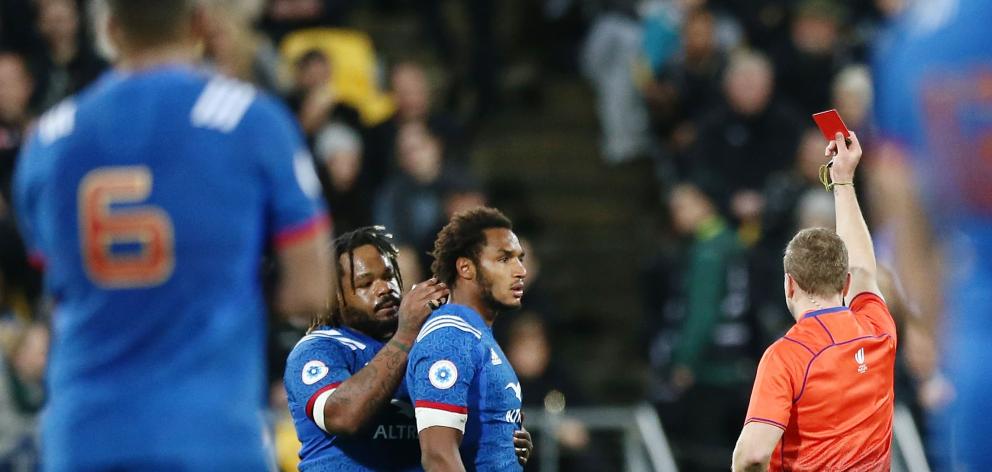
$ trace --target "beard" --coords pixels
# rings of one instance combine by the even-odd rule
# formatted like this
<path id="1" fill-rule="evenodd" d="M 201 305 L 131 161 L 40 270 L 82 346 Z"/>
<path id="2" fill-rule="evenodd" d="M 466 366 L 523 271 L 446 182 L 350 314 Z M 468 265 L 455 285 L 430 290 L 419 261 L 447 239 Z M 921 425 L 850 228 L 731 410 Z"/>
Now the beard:
<path id="1" fill-rule="evenodd" d="M 493 282 L 488 278 L 484 272 L 478 271 L 480 287 L 482 290 L 482 302 L 495 313 L 498 314 L 519 309 L 520 305 L 509 305 L 498 300 L 493 293 Z"/>
<path id="2" fill-rule="evenodd" d="M 374 313 L 370 314 L 352 307 L 343 307 L 341 314 L 341 318 L 344 325 L 363 333 L 375 339 L 384 340 L 390 337 L 396 332 L 398 325 L 398 315 L 388 319 L 380 320 L 375 318 Z"/>

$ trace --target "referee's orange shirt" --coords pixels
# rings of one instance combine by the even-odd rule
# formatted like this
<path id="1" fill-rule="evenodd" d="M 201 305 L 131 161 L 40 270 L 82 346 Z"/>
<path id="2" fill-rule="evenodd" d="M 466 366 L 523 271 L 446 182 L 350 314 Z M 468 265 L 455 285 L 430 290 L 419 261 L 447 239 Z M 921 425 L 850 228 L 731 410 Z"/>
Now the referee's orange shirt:
<path id="1" fill-rule="evenodd" d="M 897 339 L 895 325 L 884 301 L 874 293 L 866 292 L 853 297 L 849 307 L 836 307 L 806 313 L 786 334 L 767 349 L 759 364 L 745 423 L 759 422 L 783 428 L 784 433 L 772 456 L 770 471 L 841 471 L 872 472 L 889 470 L 894 396 L 893 386 Z"/>

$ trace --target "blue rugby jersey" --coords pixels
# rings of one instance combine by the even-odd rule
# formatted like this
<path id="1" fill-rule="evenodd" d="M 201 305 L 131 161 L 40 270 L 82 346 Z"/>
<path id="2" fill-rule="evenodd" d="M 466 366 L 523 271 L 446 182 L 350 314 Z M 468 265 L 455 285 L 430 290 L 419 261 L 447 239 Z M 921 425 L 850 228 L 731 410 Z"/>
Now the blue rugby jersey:
<path id="1" fill-rule="evenodd" d="M 522 470 L 513 448 L 513 432 L 521 428 L 521 414 L 522 394 L 518 378 L 493 336 L 491 331 L 479 314 L 466 306 L 447 304 L 434 311 L 425 323 L 410 353 L 406 382 L 415 407 L 418 431 L 435 426 L 454 428 L 464 432 L 460 450 L 462 460 L 467 470 L 498 471 Z"/>
<path id="2" fill-rule="evenodd" d="M 183 470 L 266 470 L 268 466 L 263 437 L 265 310 L 258 275 L 263 248 L 271 242 L 282 247 L 314 234 L 329 221 L 321 205 L 319 183 L 297 127 L 285 108 L 249 85 L 177 64 L 135 72 L 110 72 L 78 96 L 67 99 L 43 115 L 20 156 L 14 180 L 14 201 L 21 230 L 33 255 L 45 260 L 45 286 L 56 302 L 47 386 L 50 397 L 42 417 L 43 457 L 46 470 L 154 469 Z"/>
<path id="3" fill-rule="evenodd" d="M 368 471 L 420 471 L 420 452 L 413 410 L 405 383 L 401 383 L 389 404 L 376 414 L 365 428 L 354 436 L 346 437 L 328 433 L 324 427 L 323 407 L 339 385 L 365 367 L 384 346 L 382 342 L 345 327 L 335 328 L 324 326 L 311 332 L 296 345 L 288 358 L 284 380 L 297 433 L 302 444 L 299 469 L 304 472 L 321 471 L 361 472 Z"/>

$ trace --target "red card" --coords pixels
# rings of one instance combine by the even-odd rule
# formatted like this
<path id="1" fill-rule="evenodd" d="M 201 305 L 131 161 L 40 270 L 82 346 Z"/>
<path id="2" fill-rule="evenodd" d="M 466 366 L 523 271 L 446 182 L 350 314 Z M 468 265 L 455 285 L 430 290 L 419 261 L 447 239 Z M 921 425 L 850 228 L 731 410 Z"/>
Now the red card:
<path id="1" fill-rule="evenodd" d="M 818 113 L 812 115 L 822 134 L 827 141 L 834 141 L 837 132 L 841 132 L 846 139 L 850 139 L 850 133 L 837 111 L 834 109 Z"/>

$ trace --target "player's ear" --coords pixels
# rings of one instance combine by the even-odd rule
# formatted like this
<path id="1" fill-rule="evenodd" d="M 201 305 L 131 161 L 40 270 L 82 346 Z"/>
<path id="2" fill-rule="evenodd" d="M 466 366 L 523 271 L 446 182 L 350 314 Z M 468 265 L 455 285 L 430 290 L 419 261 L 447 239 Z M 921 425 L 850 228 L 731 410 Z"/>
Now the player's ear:
<path id="1" fill-rule="evenodd" d="M 455 263 L 457 275 L 460 278 L 468 280 L 474 280 L 476 275 L 476 268 L 474 262 L 470 258 L 464 257 L 459 257 Z"/>
<path id="2" fill-rule="evenodd" d="M 784 291 L 787 299 L 791 299 L 794 295 L 795 291 L 795 282 L 789 274 L 785 272 L 784 279 Z"/>
<path id="3" fill-rule="evenodd" d="M 851 272 L 847 272 L 844 285 L 842 291 L 842 299 L 846 301 L 848 296 L 852 281 L 852 276 Z"/>

